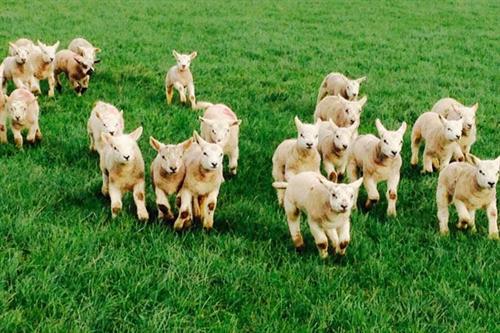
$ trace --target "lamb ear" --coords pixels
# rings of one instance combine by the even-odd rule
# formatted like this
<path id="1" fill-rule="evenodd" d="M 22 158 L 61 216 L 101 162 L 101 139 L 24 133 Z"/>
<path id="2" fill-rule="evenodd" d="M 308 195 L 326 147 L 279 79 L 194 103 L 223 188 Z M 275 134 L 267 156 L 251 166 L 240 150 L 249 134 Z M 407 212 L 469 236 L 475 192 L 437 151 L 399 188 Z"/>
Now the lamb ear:
<path id="1" fill-rule="evenodd" d="M 46 45 L 38 40 L 37 41 L 38 46 L 42 48 L 42 49 L 46 47 Z"/>
<path id="2" fill-rule="evenodd" d="M 236 120 L 231 123 L 230 122 L 230 126 L 239 126 L 241 124 L 242 120 L 241 119 L 237 119 L 239 120 Z"/>
<path id="3" fill-rule="evenodd" d="M 346 103 L 350 101 L 346 99 L 342 96 L 343 95 L 338 94 L 336 95 L 334 96 L 336 96 L 344 103 Z"/>
<path id="4" fill-rule="evenodd" d="M 190 148 L 193 143 L 193 138 L 190 138 L 179 144 L 179 145 L 184 151 L 186 151 Z"/>
<path id="5" fill-rule="evenodd" d="M 379 136 L 382 137 L 387 130 L 386 129 L 378 118 L 377 118 L 375 122 L 375 123 Z"/>
<path id="6" fill-rule="evenodd" d="M 98 119 L 102 120 L 101 116 L 98 110 L 97 112 L 96 110 L 95 114 Z"/>
<path id="7" fill-rule="evenodd" d="M 158 152 L 164 145 L 164 144 L 157 140 L 152 136 L 150 136 L 149 140 L 150 144 L 153 148 L 155 150 Z"/>
<path id="8" fill-rule="evenodd" d="M 76 55 L 73 57 L 76 62 L 81 65 L 83 61 L 83 60 L 80 55 Z"/>
<path id="9" fill-rule="evenodd" d="M 177 58 L 181 55 L 175 50 L 173 50 L 172 53 L 175 59 L 179 59 Z"/>
<path id="10" fill-rule="evenodd" d="M 303 124 L 297 116 L 295 116 L 294 119 L 295 124 L 298 131 L 300 131 L 301 128 Z"/>
<path id="11" fill-rule="evenodd" d="M 193 138 L 196 143 L 203 147 L 204 146 L 208 144 L 208 142 L 203 139 L 198 133 L 199 132 L 195 131 L 193 133 Z"/>
<path id="12" fill-rule="evenodd" d="M 358 120 L 356 120 L 352 125 L 347 128 L 353 133 L 358 129 L 360 125 L 360 121 Z"/>
<path id="13" fill-rule="evenodd" d="M 359 84 L 366 80 L 366 76 L 364 76 L 355 80 L 355 82 L 356 80 L 358 84 Z"/>
<path id="14" fill-rule="evenodd" d="M 362 107 L 366 104 L 367 100 L 367 96 L 366 95 L 362 97 L 358 102 L 359 106 Z"/>
<path id="15" fill-rule="evenodd" d="M 439 115 L 438 115 L 440 122 L 445 126 L 447 122 L 447 121 L 443 116 Z"/>
<path id="16" fill-rule="evenodd" d="M 315 126 L 318 131 L 319 131 L 320 127 L 322 122 L 321 119 L 317 119 L 315 123 Z"/>
<path id="17" fill-rule="evenodd" d="M 468 159 L 470 162 L 472 164 L 476 166 L 479 165 L 479 164 L 481 161 L 478 157 L 470 153 L 468 154 L 467 155 Z"/>
<path id="18" fill-rule="evenodd" d="M 328 121 L 333 130 L 337 130 L 339 128 L 336 124 L 332 119 L 329 119 Z"/>
<path id="19" fill-rule="evenodd" d="M 403 121 L 403 122 L 399 129 L 398 128 L 398 132 L 402 135 L 404 135 L 405 132 L 407 128 L 407 125 L 405 121 Z"/>
<path id="20" fill-rule="evenodd" d="M 213 124 L 213 120 L 205 118 L 201 116 L 199 116 L 199 120 L 204 123 L 205 123 L 210 126 Z"/>
<path id="21" fill-rule="evenodd" d="M 143 127 L 141 126 L 140 126 L 131 133 L 130 132 L 129 136 L 136 141 L 138 141 L 139 140 L 141 136 L 143 131 Z"/>
<path id="22" fill-rule="evenodd" d="M 60 44 L 60 41 L 58 41 L 52 46 L 56 51 L 59 46 Z"/>
<path id="23" fill-rule="evenodd" d="M 101 51 L 101 49 L 96 47 L 94 47 L 94 51 L 97 53 L 100 53 Z"/>
<path id="24" fill-rule="evenodd" d="M 472 107 L 471 105 L 471 110 L 475 113 L 476 113 L 479 106 L 479 103 L 475 103 Z"/>
<path id="25" fill-rule="evenodd" d="M 334 183 L 326 179 L 326 178 L 321 175 L 321 176 L 318 177 L 318 181 L 328 189 L 328 191 L 332 191 Z"/>
<path id="26" fill-rule="evenodd" d="M 195 51 L 190 54 L 190 59 L 192 60 L 196 58 L 197 56 L 197 52 Z"/>
<path id="27" fill-rule="evenodd" d="M 360 187 L 363 182 L 363 177 L 359 178 L 359 179 L 355 181 L 350 183 L 349 185 L 356 190 L 357 190 L 358 192 Z"/>
<path id="28" fill-rule="evenodd" d="M 105 132 L 101 133 L 101 138 L 103 142 L 107 144 L 111 144 L 112 140 L 112 136 L 108 133 L 103 133 Z"/>
<path id="29" fill-rule="evenodd" d="M 18 49 L 16 45 L 11 42 L 9 42 L 9 46 L 13 48 L 11 49 L 15 50 L 13 51 L 17 53 L 18 51 Z"/>

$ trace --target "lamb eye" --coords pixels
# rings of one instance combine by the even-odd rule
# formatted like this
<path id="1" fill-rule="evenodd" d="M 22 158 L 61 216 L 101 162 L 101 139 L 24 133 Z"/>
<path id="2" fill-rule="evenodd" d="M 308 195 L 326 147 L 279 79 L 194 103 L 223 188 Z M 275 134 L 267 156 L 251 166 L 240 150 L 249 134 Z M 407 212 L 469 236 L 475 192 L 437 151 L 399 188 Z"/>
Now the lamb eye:
<path id="1" fill-rule="evenodd" d="M 348 113 L 349 113 L 349 109 L 346 109 L 345 112 Z"/>
<path id="2" fill-rule="evenodd" d="M 162 156 L 162 159 L 166 160 L 165 156 Z"/>
<path id="3" fill-rule="evenodd" d="M 204 157 L 205 156 L 207 156 L 209 155 L 205 152 L 203 152 Z"/>
<path id="4" fill-rule="evenodd" d="M 299 137 L 304 138 L 304 135 L 302 134 L 299 135 L 301 136 Z"/>
<path id="5" fill-rule="evenodd" d="M 481 170 L 479 170 L 480 174 L 485 175 L 485 173 Z"/>
<path id="6" fill-rule="evenodd" d="M 221 153 L 220 156 L 221 158 L 223 155 L 223 153 Z"/>
<path id="7" fill-rule="evenodd" d="M 334 198 L 338 198 L 337 197 L 335 193 L 332 193 L 332 197 Z"/>
<path id="8" fill-rule="evenodd" d="M 388 141 L 385 139 L 382 141 L 386 144 L 388 144 Z"/>
<path id="9" fill-rule="evenodd" d="M 211 133 L 216 134 L 216 131 L 214 130 L 211 131 L 213 132 Z"/>
<path id="10" fill-rule="evenodd" d="M 339 135 L 336 135 L 336 138 L 339 139 Z"/>
<path id="11" fill-rule="evenodd" d="M 113 148 L 115 151 L 119 151 L 118 150 L 116 146 L 113 146 Z"/>

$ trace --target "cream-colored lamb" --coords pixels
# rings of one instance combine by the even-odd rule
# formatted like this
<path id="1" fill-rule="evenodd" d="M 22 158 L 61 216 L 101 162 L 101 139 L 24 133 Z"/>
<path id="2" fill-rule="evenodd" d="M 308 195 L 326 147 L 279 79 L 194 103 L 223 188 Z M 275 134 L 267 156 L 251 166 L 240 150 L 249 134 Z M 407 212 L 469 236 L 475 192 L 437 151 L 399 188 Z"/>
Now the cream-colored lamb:
<path id="1" fill-rule="evenodd" d="M 336 95 L 340 95 L 346 99 L 351 100 L 351 101 L 356 99 L 359 93 L 360 84 L 367 79 L 363 77 L 356 79 L 349 79 L 344 75 L 340 73 L 329 73 L 324 79 L 321 84 L 318 95 L 317 100 L 317 104 L 326 96 L 330 95 L 332 96 Z"/>
<path id="2" fill-rule="evenodd" d="M 204 229 L 208 231 L 213 228 L 214 219 L 214 215 L 217 203 L 217 199 L 221 184 L 224 181 L 222 173 L 223 151 L 219 145 L 207 142 L 195 131 L 193 137 L 194 142 L 184 156 L 184 162 L 186 166 L 186 173 L 182 187 L 179 192 L 180 202 L 179 215 L 174 224 L 174 229 L 179 230 L 190 226 L 194 217 L 200 217 Z"/>
<path id="3" fill-rule="evenodd" d="M 93 46 L 92 44 L 83 38 L 75 38 L 69 43 L 68 49 L 78 54 L 84 58 L 87 62 L 92 64 L 96 64 L 100 62 L 100 60 L 96 59 L 96 53 L 101 52 L 101 49 Z"/>
<path id="4" fill-rule="evenodd" d="M 323 167 L 329 179 L 334 182 L 339 181 L 342 179 L 346 169 L 348 159 L 348 151 L 355 137 L 359 123 L 356 123 L 348 127 L 339 127 L 331 120 L 320 123 L 318 150 L 322 158 Z"/>
<path id="5" fill-rule="evenodd" d="M 12 43 L 9 44 L 13 51 L 13 55 L 6 57 L 3 61 L 4 68 L 3 73 L 2 88 L 5 94 L 7 86 L 5 82 L 12 80 L 17 88 L 25 88 L 29 90 L 30 88 L 32 73 L 31 67 L 28 60 L 30 55 L 30 48 L 23 46 L 19 47 Z"/>
<path id="6" fill-rule="evenodd" d="M 3 81 L 3 71 L 4 67 L 3 63 L 0 63 L 0 112 L 3 112 L 6 101 L 6 96 L 1 86 Z"/>
<path id="7" fill-rule="evenodd" d="M 458 142 L 463 155 L 466 156 L 470 153 L 471 147 L 475 142 L 477 133 L 476 122 L 476 115 L 479 104 L 477 103 L 469 107 L 465 106 L 459 102 L 452 98 L 443 98 L 434 105 L 431 111 L 439 114 L 449 120 L 457 120 L 463 117 L 463 128 L 461 137 Z M 461 156 L 455 156 L 457 159 Z"/>
<path id="8" fill-rule="evenodd" d="M 402 159 L 400 155 L 403 143 L 403 138 L 407 125 L 404 121 L 397 131 L 388 131 L 382 124 L 379 119 L 375 119 L 379 137 L 370 134 L 359 136 L 355 141 L 349 154 L 349 160 L 347 170 L 350 181 L 358 179 L 358 171 L 361 171 L 364 179 L 363 183 L 368 195 L 365 206 L 368 210 L 374 204 L 379 201 L 379 193 L 377 189 L 377 184 L 382 181 L 387 181 L 387 189 L 386 196 L 388 201 L 387 216 L 396 216 L 396 206 L 398 185 L 400 180 L 400 170 L 402 163 Z"/>
<path id="9" fill-rule="evenodd" d="M 353 101 L 347 100 L 341 96 L 327 96 L 317 104 L 313 119 L 318 120 L 326 121 L 330 119 L 334 121 L 337 126 L 344 127 L 350 126 L 357 122 L 360 122 L 360 118 L 363 107 L 367 101 L 367 97 L 365 96 L 359 100 Z"/>
<path id="10" fill-rule="evenodd" d="M 171 67 L 167 73 L 165 79 L 165 86 L 167 103 L 171 104 L 173 96 L 173 89 L 175 88 L 179 93 L 181 102 L 186 104 L 186 88 L 192 108 L 195 109 L 196 105 L 195 90 L 193 78 L 190 68 L 191 61 L 197 56 L 197 52 L 193 52 L 190 54 L 179 54 L 177 51 L 173 50 L 173 56 L 175 57 L 177 64 Z"/>
<path id="11" fill-rule="evenodd" d="M 216 104 L 208 107 L 200 118 L 201 124 L 200 133 L 203 139 L 208 142 L 219 144 L 229 159 L 229 169 L 231 174 L 236 175 L 237 171 L 239 154 L 239 127 L 241 122 L 233 111 L 227 106 L 223 104 Z"/>
<path id="12" fill-rule="evenodd" d="M 73 88 L 79 97 L 88 89 L 88 87 L 90 76 L 94 71 L 93 64 L 90 60 L 86 59 L 70 50 L 62 50 L 56 53 L 56 56 L 54 73 L 57 85 L 56 87 L 58 91 L 62 91 L 62 87 L 59 75 L 64 72 L 68 79 L 72 88 Z"/>
<path id="13" fill-rule="evenodd" d="M 103 179 L 102 190 L 103 195 L 110 196 L 112 217 L 115 218 L 120 212 L 122 208 L 122 196 L 127 192 L 133 191 L 133 196 L 137 209 L 137 215 L 140 220 L 148 220 L 149 216 L 146 208 L 145 201 L 144 161 L 139 147 L 137 143 L 143 131 L 141 126 L 131 133 L 114 136 L 108 133 L 101 133 L 102 140 L 105 144 L 100 155 L 100 167 Z"/>
<path id="14" fill-rule="evenodd" d="M 433 166 L 437 169 L 442 169 L 448 165 L 454 153 L 459 154 L 459 160 L 464 159 L 457 143 L 461 136 L 463 125 L 463 119 L 453 120 L 448 120 L 436 113 L 432 112 L 424 112 L 417 120 L 414 125 L 412 130 L 411 145 L 412 154 L 411 163 L 414 166 L 418 164 L 419 147 L 422 139 L 425 140 L 425 147 L 423 155 L 423 172 L 433 172 Z"/>
<path id="15" fill-rule="evenodd" d="M 294 119 L 298 134 L 297 139 L 288 139 L 279 144 L 274 153 L 272 160 L 273 164 L 272 175 L 275 181 L 286 181 L 292 176 L 301 172 L 308 171 L 320 172 L 320 168 L 321 158 L 317 149 L 319 135 L 318 133 L 320 125 L 319 121 L 314 124 L 305 124 L 301 122 L 297 116 Z M 284 191 L 277 188 L 278 203 L 283 206 L 283 199 Z"/>
<path id="16" fill-rule="evenodd" d="M 56 52 L 59 45 L 59 40 L 53 46 L 49 46 L 37 40 L 37 46 L 32 46 L 32 50 L 29 57 L 29 64 L 31 67 L 32 74 L 30 87 L 32 92 L 37 94 L 41 93 L 39 81 L 47 79 L 48 80 L 49 88 L 48 96 L 54 96 L 55 78 L 54 74 L 55 58 Z"/>
<path id="17" fill-rule="evenodd" d="M 191 138 L 180 144 L 172 144 L 166 145 L 150 136 L 150 145 L 157 151 L 157 155 L 151 165 L 151 174 L 153 186 L 156 196 L 156 203 L 158 211 L 158 217 L 167 221 L 174 221 L 174 216 L 169 201 L 169 196 L 178 194 L 184 180 L 186 169 L 183 158 L 184 154 L 192 144 Z"/>
<path id="18" fill-rule="evenodd" d="M 284 198 L 284 206 L 290 233 L 295 247 L 299 251 L 303 249 L 304 243 L 300 229 L 300 211 L 307 213 L 308 223 L 321 257 L 325 259 L 328 255 L 328 238 L 336 253 L 344 255 L 350 240 L 350 215 L 361 184 L 363 180 L 362 178 L 350 184 L 337 184 L 329 181 L 320 174 L 313 172 L 302 172 L 290 178 L 288 182 L 273 182 L 274 187 L 281 190 L 286 188 Z"/>
<path id="19" fill-rule="evenodd" d="M 22 148 L 23 144 L 23 138 L 21 132 L 24 128 L 28 130 L 27 139 L 28 143 L 34 143 L 42 139 L 42 134 L 39 127 L 39 106 L 36 97 L 27 89 L 21 88 L 13 91 L 5 100 L 5 105 L 3 109 L 0 109 L 0 143 L 8 143 L 6 123 L 9 118 L 10 120 L 15 143 L 17 147 Z"/>
<path id="20" fill-rule="evenodd" d="M 101 137 L 101 133 L 108 133 L 113 136 L 117 136 L 123 134 L 124 126 L 123 111 L 118 110 L 115 106 L 101 101 L 97 101 L 92 109 L 91 114 L 87 123 L 87 131 L 90 141 L 89 149 L 92 151 L 96 151 L 100 154 L 102 151 L 104 144 Z"/>
<path id="21" fill-rule="evenodd" d="M 448 206 L 453 203 L 456 208 L 459 220 L 457 227 L 461 229 L 471 228 L 474 233 L 476 231 L 475 220 L 475 213 L 477 209 L 485 209 L 489 223 L 488 231 L 490 239 L 499 239 L 499 234 L 497 222 L 496 187 L 500 166 L 500 157 L 494 160 L 486 160 L 482 161 L 471 155 L 471 158 L 474 165 L 463 162 L 455 162 L 442 169 L 439 176 L 436 197 L 439 225 L 441 234 L 448 234 L 449 231 L 448 226 L 449 215 Z"/>

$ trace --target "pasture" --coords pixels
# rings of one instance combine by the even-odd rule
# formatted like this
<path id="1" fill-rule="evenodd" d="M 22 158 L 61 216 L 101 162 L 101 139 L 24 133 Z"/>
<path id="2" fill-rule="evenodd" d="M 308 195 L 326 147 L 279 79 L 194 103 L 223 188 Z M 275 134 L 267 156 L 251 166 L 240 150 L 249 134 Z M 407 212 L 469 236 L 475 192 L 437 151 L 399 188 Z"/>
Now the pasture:
<path id="1" fill-rule="evenodd" d="M 52 44 L 60 39 L 62 50 L 73 38 L 81 35 L 103 50 L 87 93 L 78 98 L 64 79 L 62 92 L 48 99 L 46 81 L 42 85 L 43 95 L 39 97 L 43 142 L 17 150 L 9 133 L 9 145 L 0 145 L 0 332 L 37 331 L 85 332 L 164 331 L 427 331 L 490 332 L 499 331 L 497 314 L 500 307 L 499 242 L 488 240 L 485 212 L 478 213 L 476 235 L 455 229 L 456 215 L 452 209 L 449 238 L 439 236 L 434 197 L 438 174 L 424 176 L 410 166 L 409 129 L 405 136 L 397 218 L 386 218 L 385 184 L 378 187 L 383 199 L 373 210 L 353 212 L 351 242 L 345 257 L 320 259 L 306 223 L 302 225 L 306 246 L 304 254 L 294 252 L 283 210 L 278 207 L 271 175 L 271 157 L 276 146 L 285 138 L 296 136 L 293 115 L 311 123 L 319 85 L 326 74 L 336 70 L 352 77 L 368 76 L 360 91 L 369 98 L 361 117 L 360 133 L 375 133 L 375 120 L 378 116 L 388 128 L 396 129 L 404 119 L 410 126 L 441 97 L 452 96 L 469 106 L 478 101 L 478 139 L 471 151 L 482 159 L 498 157 L 500 40 L 499 3 L 494 1 L 402 1 L 316 2 L 158 1 L 137 2 L 107 1 L 37 1 L 28 3 L 5 0 L 0 4 L 0 53 L 6 55 L 9 42 L 22 36 Z M 207 234 L 199 225 L 186 232 L 175 233 L 171 226 L 157 222 L 151 180 L 147 178 L 147 205 L 152 218 L 148 225 L 137 221 L 131 195 L 126 196 L 121 217 L 111 221 L 109 200 L 100 195 L 101 179 L 97 154 L 89 154 L 86 123 L 95 100 L 103 100 L 123 109 L 127 133 L 142 124 L 145 131 L 139 143 L 148 169 L 156 153 L 148 144 L 150 134 L 165 142 L 181 142 L 199 128 L 198 113 L 180 104 L 177 93 L 172 106 L 165 105 L 164 74 L 175 62 L 171 54 L 173 48 L 182 52 L 199 52 L 191 66 L 198 100 L 226 103 L 242 118 L 239 174 L 222 185 L 213 231 Z M 367 197 L 363 189 L 359 202 Z"/>

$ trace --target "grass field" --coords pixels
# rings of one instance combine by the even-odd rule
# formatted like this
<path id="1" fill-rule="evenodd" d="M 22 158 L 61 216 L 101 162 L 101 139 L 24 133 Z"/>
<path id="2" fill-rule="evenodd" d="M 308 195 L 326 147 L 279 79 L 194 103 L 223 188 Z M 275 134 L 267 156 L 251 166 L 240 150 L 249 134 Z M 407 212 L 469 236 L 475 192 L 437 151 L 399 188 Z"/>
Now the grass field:
<path id="1" fill-rule="evenodd" d="M 303 255 L 294 252 L 283 212 L 278 207 L 271 184 L 271 156 L 279 141 L 295 135 L 293 115 L 311 121 L 320 82 L 329 71 L 341 71 L 353 77 L 369 76 L 361 91 L 369 96 L 362 118 L 361 133 L 375 132 L 374 120 L 378 117 L 391 129 L 405 120 L 410 124 L 442 96 L 453 96 L 469 105 L 479 100 L 478 122 L 479 138 L 472 151 L 481 158 L 499 156 L 498 123 L 500 46 L 500 5 L 497 1 L 300 2 L 172 1 L 127 2 L 117 1 L 22 2 L 3 0 L 0 6 L 0 42 L 6 55 L 7 42 L 24 36 L 52 43 L 59 39 L 64 48 L 75 36 L 84 36 L 104 51 L 87 93 L 79 99 L 67 86 L 54 100 L 46 97 L 47 85 L 43 82 L 44 95 L 40 97 L 43 143 L 19 152 L 12 143 L 0 146 L 0 331 L 99 331 L 258 331 L 418 331 L 499 332 L 498 313 L 500 306 L 499 242 L 487 240 L 487 224 L 484 212 L 477 215 L 478 234 L 457 231 L 453 224 L 448 238 L 438 236 L 434 197 L 437 175 L 424 176 L 409 166 L 409 131 L 405 137 L 397 219 L 385 218 L 386 199 L 369 213 L 357 212 L 353 214 L 352 241 L 345 257 L 320 260 L 307 226 L 303 226 L 307 248 Z M 125 198 L 123 215 L 111 222 L 109 201 L 100 195 L 101 180 L 97 156 L 88 152 L 86 122 L 93 103 L 100 98 L 123 109 L 128 132 L 142 123 L 145 129 L 140 144 L 148 168 L 155 154 L 146 140 L 151 134 L 167 143 L 186 139 L 198 125 L 198 114 L 179 104 L 177 94 L 173 106 L 166 107 L 163 83 L 165 72 L 174 63 L 171 50 L 199 52 L 192 65 L 198 99 L 226 103 L 243 119 L 240 143 L 241 154 L 239 175 L 222 184 L 214 231 L 207 235 L 199 226 L 180 235 L 161 223 L 139 224 L 131 196 Z M 155 212 L 153 192 L 148 178 L 147 202 L 150 212 Z"/>

